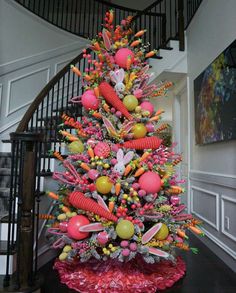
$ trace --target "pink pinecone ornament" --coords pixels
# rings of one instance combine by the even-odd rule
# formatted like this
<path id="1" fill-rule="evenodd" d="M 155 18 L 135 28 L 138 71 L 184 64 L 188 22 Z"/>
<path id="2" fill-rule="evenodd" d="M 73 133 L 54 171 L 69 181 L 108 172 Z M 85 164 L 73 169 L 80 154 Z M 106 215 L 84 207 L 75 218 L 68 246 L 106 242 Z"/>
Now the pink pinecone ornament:
<path id="1" fill-rule="evenodd" d="M 109 157 L 110 153 L 110 147 L 107 143 L 103 142 L 100 142 L 95 146 L 94 151 L 95 155 L 101 157 L 105 158 Z"/>

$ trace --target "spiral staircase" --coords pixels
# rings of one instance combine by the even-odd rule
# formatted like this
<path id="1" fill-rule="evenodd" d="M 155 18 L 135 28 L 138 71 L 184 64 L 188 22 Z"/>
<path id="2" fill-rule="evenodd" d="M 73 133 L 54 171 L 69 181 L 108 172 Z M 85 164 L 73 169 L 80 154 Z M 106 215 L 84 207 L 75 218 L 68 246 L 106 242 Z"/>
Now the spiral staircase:
<path id="1" fill-rule="evenodd" d="M 72 60 L 57 73 L 41 91 L 31 104 L 18 126 L 15 132 L 10 134 L 10 139 L 3 142 L 11 144 L 11 153 L 0 153 L 0 198 L 4 204 L 1 220 L 0 262 L 5 271 L 1 271 L 3 288 L 0 292 L 32 292 L 41 286 L 41 280 L 37 273 L 39 268 L 43 263 L 40 259 L 40 254 L 48 252 L 48 246 L 43 239 L 46 221 L 39 220 L 39 212 L 50 212 L 50 204 L 47 200 L 44 192 L 48 179 L 51 175 L 56 163 L 49 150 L 58 151 L 65 155 L 64 143 L 58 133 L 62 112 L 79 119 L 82 114 L 81 106 L 70 102 L 71 97 L 80 95 L 83 91 L 80 78 L 71 73 L 71 63 L 82 70 L 89 66 L 81 53 Z M 156 1 L 142 11 L 127 8 L 104 1 L 88 0 L 14 0 L 19 4 L 46 21 L 60 28 L 80 37 L 92 39 L 101 29 L 100 25 L 103 21 L 104 13 L 110 9 L 114 10 L 116 24 L 129 15 L 133 16 L 131 25 L 136 32 L 146 27 L 149 31 L 144 38 L 144 42 L 149 42 L 151 49 L 158 49 L 158 55 L 149 62 L 155 73 L 154 79 L 165 70 L 178 72 L 180 63 L 184 64 L 186 57 L 184 32 L 202 1 L 190 0 L 160 0 Z M 48 260 L 53 256 L 47 255 Z M 173 52 L 176 54 L 173 61 Z"/>

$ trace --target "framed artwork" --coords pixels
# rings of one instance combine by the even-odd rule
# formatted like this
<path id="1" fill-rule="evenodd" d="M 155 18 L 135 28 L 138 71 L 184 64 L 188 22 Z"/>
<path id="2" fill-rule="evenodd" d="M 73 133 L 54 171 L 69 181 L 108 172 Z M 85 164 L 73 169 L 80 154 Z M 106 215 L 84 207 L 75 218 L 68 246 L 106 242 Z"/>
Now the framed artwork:
<path id="1" fill-rule="evenodd" d="M 236 39 L 194 80 L 194 91 L 195 113 L 195 132 L 196 144 L 203 145 L 211 143 L 236 139 Z"/>

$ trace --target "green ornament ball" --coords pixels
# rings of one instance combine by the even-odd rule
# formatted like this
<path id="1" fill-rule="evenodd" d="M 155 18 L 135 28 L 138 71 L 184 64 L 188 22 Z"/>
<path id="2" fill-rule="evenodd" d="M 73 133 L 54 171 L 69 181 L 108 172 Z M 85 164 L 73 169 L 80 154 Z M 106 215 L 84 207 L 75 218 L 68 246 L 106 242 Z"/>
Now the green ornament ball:
<path id="1" fill-rule="evenodd" d="M 122 239 L 130 239 L 134 234 L 134 226 L 132 222 L 128 220 L 122 220 L 117 224 L 116 228 L 116 232 L 118 236 Z"/>
<path id="2" fill-rule="evenodd" d="M 74 153 L 82 153 L 84 150 L 84 146 L 81 140 L 76 140 L 78 141 L 74 141 L 69 144 L 68 147 L 69 152 Z"/>
<path id="3" fill-rule="evenodd" d="M 111 190 L 113 185 L 108 176 L 102 176 L 97 179 L 95 184 L 96 186 L 97 191 L 102 194 L 106 194 L 110 193 Z"/>
<path id="4" fill-rule="evenodd" d="M 162 223 L 162 225 L 159 231 L 155 234 L 154 238 L 158 240 L 164 240 L 168 237 L 169 233 L 169 230 L 166 224 Z"/>
<path id="5" fill-rule="evenodd" d="M 124 97 L 123 102 L 123 103 L 128 111 L 134 111 L 135 109 L 138 105 L 138 100 L 135 96 L 131 95 L 128 95 Z"/>
<path id="6" fill-rule="evenodd" d="M 132 131 L 133 135 L 135 139 L 141 138 L 145 137 L 147 133 L 147 129 L 145 125 L 142 123 L 137 123 L 133 126 Z"/>

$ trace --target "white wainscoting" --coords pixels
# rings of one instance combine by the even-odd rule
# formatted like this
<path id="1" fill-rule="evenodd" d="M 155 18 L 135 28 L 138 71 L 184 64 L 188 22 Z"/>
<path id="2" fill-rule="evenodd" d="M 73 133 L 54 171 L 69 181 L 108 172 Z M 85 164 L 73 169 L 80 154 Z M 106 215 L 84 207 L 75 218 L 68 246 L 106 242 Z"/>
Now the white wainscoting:
<path id="1" fill-rule="evenodd" d="M 220 226 L 219 223 L 220 223 L 219 218 L 219 194 L 208 190 L 191 185 L 190 201 L 191 203 L 191 213 L 195 214 L 198 218 L 202 219 L 203 221 L 207 223 L 218 231 L 219 231 Z M 217 221 L 213 222 L 208 219 L 207 219 L 206 215 L 204 216 L 198 212 L 194 210 L 194 204 L 193 198 L 194 194 L 194 190 L 199 191 L 200 191 L 202 195 L 206 194 L 209 196 L 213 197 L 215 202 L 215 216 L 216 220 Z"/>
<path id="2" fill-rule="evenodd" d="M 222 233 L 231 239 L 236 242 L 236 237 L 228 231 L 225 228 L 225 201 L 233 203 L 235 206 L 236 202 L 236 199 L 234 199 L 228 196 L 224 195 L 222 195 L 221 198 L 221 229 Z M 236 223 L 235 222 L 233 223 L 230 224 L 235 226 Z M 235 212 L 236 214 L 236 209 Z"/>
<path id="3" fill-rule="evenodd" d="M 55 65 L 54 74 L 56 74 L 68 63 L 70 63 L 68 62 L 72 59 L 67 59 L 69 58 L 66 59 L 56 63 Z"/>
<path id="4" fill-rule="evenodd" d="M 202 229 L 206 236 L 210 239 L 221 248 L 235 260 L 236 260 L 236 251 L 227 246 L 225 243 L 218 238 L 216 237 L 211 233 L 204 228 L 202 228 Z"/>
<path id="5" fill-rule="evenodd" d="M 19 76 L 9 80 L 8 83 L 7 103 L 6 114 L 5 116 L 7 117 L 25 107 L 29 105 L 32 101 L 32 97 L 34 97 L 49 81 L 50 71 L 50 67 L 48 66 L 46 67 L 40 68 L 30 72 L 28 72 Z M 28 88 L 28 84 L 33 84 L 34 82 L 36 83 L 33 89 L 29 87 L 28 92 L 29 93 L 25 93 L 23 88 L 21 87 Z M 22 104 L 20 99 L 21 97 L 19 96 L 24 96 L 27 101 Z M 18 106 L 13 107 L 10 105 L 14 104 Z M 15 92 L 13 91 L 20 93 L 17 96 Z M 38 81 L 41 76 L 41 82 Z M 34 90 L 34 92 L 31 91 Z"/>
<path id="6" fill-rule="evenodd" d="M 2 100 L 2 88 L 3 86 L 0 82 L 0 108 L 1 110 Z"/>
<path id="7" fill-rule="evenodd" d="M 234 175 L 214 173 L 212 172 L 204 172 L 199 170 L 195 170 L 191 169 L 189 179 L 190 177 L 190 190 L 191 212 L 201 219 L 207 224 L 203 230 L 206 236 L 222 250 L 221 258 L 226 261 L 223 251 L 233 258 L 234 263 L 236 259 L 236 238 L 231 231 L 227 231 L 225 228 L 225 203 L 236 205 L 236 176 Z M 215 213 L 216 217 L 216 222 L 209 221 L 206 216 L 196 211 L 193 202 L 194 191 L 202 192 L 201 196 L 204 196 L 204 194 L 211 196 L 215 199 L 216 205 Z M 229 214 L 226 215 L 231 219 L 230 224 L 235 226 L 234 215 L 233 208 L 231 208 Z M 204 202 L 201 203 L 204 205 Z"/>
<path id="8" fill-rule="evenodd" d="M 27 109 L 37 95 L 55 74 L 81 52 L 87 42 L 86 40 L 80 42 L 78 37 L 78 42 L 65 45 L 65 46 L 35 55 L 24 58 L 5 64 L 0 65 L 0 74 L 1 78 L 0 89 L 0 139 L 5 139 L 9 138 L 9 133 L 14 131 Z M 7 151 L 0 141 L 0 151 Z M 68 84 L 72 83 L 72 78 L 73 74 L 71 74 L 71 79 Z"/>

